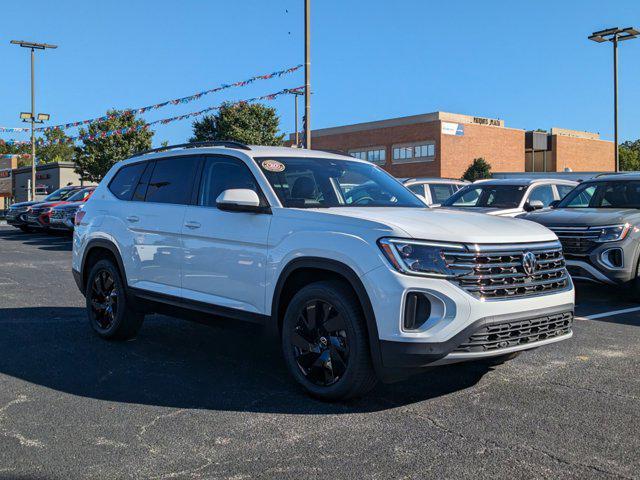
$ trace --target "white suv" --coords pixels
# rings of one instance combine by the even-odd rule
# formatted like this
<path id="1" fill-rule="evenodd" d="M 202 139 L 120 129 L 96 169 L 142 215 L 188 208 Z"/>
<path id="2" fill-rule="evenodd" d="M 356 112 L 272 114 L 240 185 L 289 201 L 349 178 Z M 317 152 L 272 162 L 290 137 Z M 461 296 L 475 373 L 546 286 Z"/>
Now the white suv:
<path id="1" fill-rule="evenodd" d="M 279 340 L 290 373 L 311 395 L 330 400 L 363 395 L 381 378 L 389 382 L 422 367 L 472 360 L 500 362 L 526 350 L 570 338 L 575 295 L 556 236 L 543 226 L 529 221 L 429 208 L 394 178 L 370 162 L 320 151 L 241 145 L 229 141 L 158 148 L 114 165 L 76 218 L 73 246 L 73 273 L 85 297 L 89 319 L 96 332 L 104 338 L 127 339 L 136 335 L 147 312 L 163 312 L 219 316 L 260 323 Z"/>

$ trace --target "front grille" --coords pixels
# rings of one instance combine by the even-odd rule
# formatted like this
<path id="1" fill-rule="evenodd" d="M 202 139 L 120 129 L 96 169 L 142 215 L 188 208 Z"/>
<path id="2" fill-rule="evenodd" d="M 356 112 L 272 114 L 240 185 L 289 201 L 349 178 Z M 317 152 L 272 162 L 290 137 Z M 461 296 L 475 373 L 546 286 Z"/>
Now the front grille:
<path id="1" fill-rule="evenodd" d="M 456 276 L 453 281 L 471 294 L 479 298 L 488 300 L 528 296 L 553 293 L 568 288 L 569 282 L 561 246 L 556 242 L 537 244 L 476 246 L 476 251 L 445 251 L 445 260 L 449 268 L 454 271 Z M 525 270 L 525 255 L 529 252 L 535 256 L 533 267 Z"/>
<path id="2" fill-rule="evenodd" d="M 589 254 L 597 244 L 596 240 L 599 238 L 600 231 L 589 230 L 588 227 L 549 227 L 558 237 L 566 254 L 573 255 L 579 255 L 583 256 Z"/>
<path id="3" fill-rule="evenodd" d="M 29 216 L 32 217 L 30 216 L 36 217 L 43 213 L 45 210 L 44 206 L 43 208 L 33 208 L 30 213 Z"/>
<path id="4" fill-rule="evenodd" d="M 468 340 L 455 349 L 455 352 L 473 353 L 480 352 L 494 351 L 506 348 L 521 346 L 561 336 L 570 333 L 573 320 L 572 311 L 530 319 L 513 321 L 484 326 L 472 334 Z"/>
<path id="5" fill-rule="evenodd" d="M 65 212 L 62 210 L 53 210 L 50 216 L 51 221 L 52 220 L 59 219 L 64 219 L 65 217 Z"/>

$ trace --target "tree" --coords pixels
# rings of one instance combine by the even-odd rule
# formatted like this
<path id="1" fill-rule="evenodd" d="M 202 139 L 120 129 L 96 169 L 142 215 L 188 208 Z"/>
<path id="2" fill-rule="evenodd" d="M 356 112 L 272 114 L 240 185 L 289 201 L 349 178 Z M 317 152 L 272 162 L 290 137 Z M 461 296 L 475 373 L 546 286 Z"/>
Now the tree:
<path id="1" fill-rule="evenodd" d="M 41 146 L 36 145 L 36 157 L 39 163 L 64 162 L 69 162 L 74 160 L 75 149 L 73 143 L 69 141 L 68 137 L 61 129 L 45 130 L 44 139 L 45 144 Z M 50 143 L 57 140 L 60 141 L 56 143 Z"/>
<path id="2" fill-rule="evenodd" d="M 264 145 L 282 145 L 285 135 L 278 135 L 279 125 L 279 119 L 274 108 L 254 103 L 231 103 L 227 102 L 222 105 L 218 112 L 212 115 L 208 115 L 192 123 L 194 136 L 188 141 L 192 142 L 228 140 L 249 144 Z"/>
<path id="3" fill-rule="evenodd" d="M 111 117 L 106 120 L 92 123 L 88 126 L 88 131 L 80 129 L 80 136 L 95 136 L 95 138 L 84 138 L 80 147 L 76 148 L 76 171 L 84 179 L 99 182 L 108 171 L 115 163 L 128 157 L 139 151 L 150 149 L 154 132 L 146 129 L 137 129 L 145 126 L 144 120 L 136 118 L 134 113 L 111 110 L 106 113 Z M 107 132 L 122 129 L 132 129 L 132 131 L 122 134 L 114 134 L 102 137 L 98 136 L 103 132 Z"/>
<path id="4" fill-rule="evenodd" d="M 640 171 L 640 139 L 633 141 L 626 141 L 619 145 L 619 153 L 620 171 Z"/>
<path id="5" fill-rule="evenodd" d="M 491 165 L 482 158 L 475 158 L 472 163 L 467 169 L 463 175 L 462 179 L 472 182 L 481 179 L 491 178 Z"/>

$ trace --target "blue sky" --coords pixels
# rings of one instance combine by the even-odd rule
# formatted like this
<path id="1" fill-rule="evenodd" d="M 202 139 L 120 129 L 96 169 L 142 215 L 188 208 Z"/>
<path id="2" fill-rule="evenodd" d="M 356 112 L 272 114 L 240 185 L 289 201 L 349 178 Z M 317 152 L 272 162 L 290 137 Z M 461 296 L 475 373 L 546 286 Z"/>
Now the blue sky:
<path id="1" fill-rule="evenodd" d="M 600 132 L 604 139 L 612 139 L 612 53 L 610 44 L 596 44 L 585 39 L 590 32 L 612 26 L 640 26 L 639 0 L 490 1 L 370 0 L 312 0 L 312 127 L 318 128 L 442 110 L 504 119 L 507 126 L 527 129 L 559 127 Z M 103 115 L 107 108 L 141 107 L 303 62 L 303 0 L 218 0 L 34 1 L 5 3 L 2 9 L 3 27 L 0 33 L 0 126 L 20 126 L 18 112 L 29 109 L 29 52 L 8 43 L 12 38 L 59 44 L 59 49 L 37 54 L 37 111 L 51 113 L 53 125 Z M 640 138 L 640 38 L 620 45 L 620 139 Z M 190 104 L 162 109 L 144 116 L 149 120 L 184 114 L 229 100 L 238 100 L 304 84 L 302 71 L 290 76 L 212 95 Z M 153 143 L 186 141 L 191 132 L 190 120 L 158 127 Z M 270 103 L 278 109 L 283 131 L 293 131 L 293 99 L 288 97 Z M 26 135 L 0 134 L 0 138 L 26 139 Z"/>

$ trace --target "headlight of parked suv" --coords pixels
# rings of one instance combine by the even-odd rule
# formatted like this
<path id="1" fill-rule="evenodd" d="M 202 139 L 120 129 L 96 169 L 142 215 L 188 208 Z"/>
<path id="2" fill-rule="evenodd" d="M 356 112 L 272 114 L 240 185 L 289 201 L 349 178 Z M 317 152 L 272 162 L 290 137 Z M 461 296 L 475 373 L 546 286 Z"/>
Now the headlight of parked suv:
<path id="1" fill-rule="evenodd" d="M 384 238 L 377 241 L 380 247 L 386 257 L 396 270 L 406 274 L 417 275 L 441 278 L 452 278 L 461 272 L 455 272 L 448 267 L 445 256 L 445 252 L 458 252 L 467 250 L 462 244 L 452 244 L 436 242 L 390 238 Z"/>
<path id="2" fill-rule="evenodd" d="M 627 235 L 630 229 L 631 229 L 631 225 L 627 223 L 628 224 L 610 226 L 598 227 L 592 227 L 589 229 L 595 232 L 599 232 L 600 235 L 596 241 L 601 243 L 608 242 L 623 240 Z"/>

